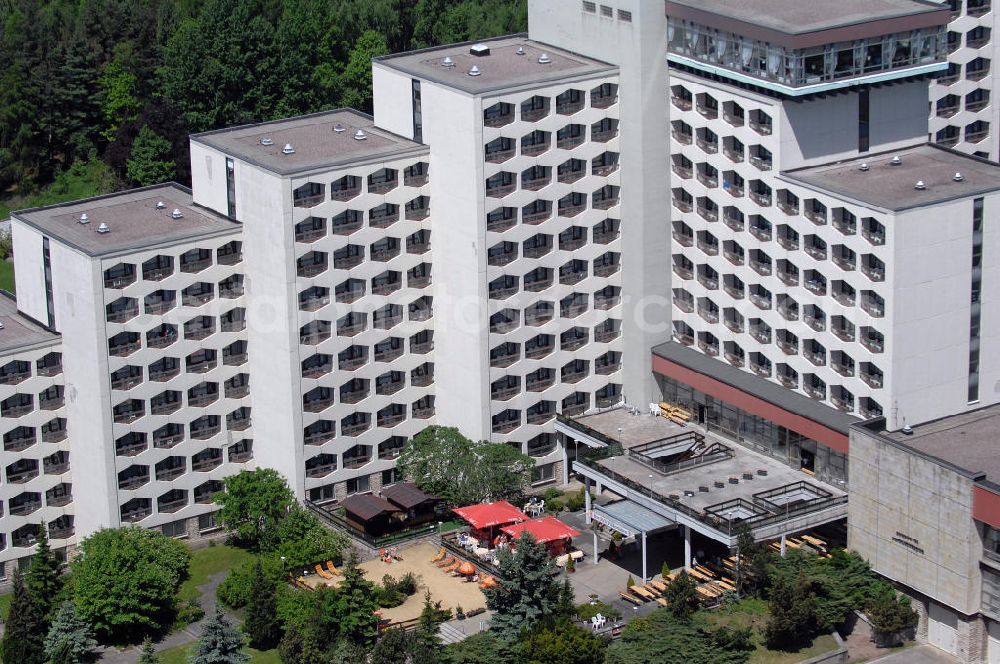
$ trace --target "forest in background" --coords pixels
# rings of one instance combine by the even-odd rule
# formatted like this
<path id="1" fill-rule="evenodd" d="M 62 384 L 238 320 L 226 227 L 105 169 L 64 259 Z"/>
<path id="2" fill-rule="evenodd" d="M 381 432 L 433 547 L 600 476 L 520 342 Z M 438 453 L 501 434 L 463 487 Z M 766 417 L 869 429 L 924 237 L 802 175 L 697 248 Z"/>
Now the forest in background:
<path id="1" fill-rule="evenodd" d="M 383 54 L 527 30 L 526 0 L 0 0 L 0 220 L 11 209 L 57 202 L 170 179 L 189 184 L 188 134 L 228 126 L 268 120 L 344 106 L 371 111 L 371 58 Z"/>

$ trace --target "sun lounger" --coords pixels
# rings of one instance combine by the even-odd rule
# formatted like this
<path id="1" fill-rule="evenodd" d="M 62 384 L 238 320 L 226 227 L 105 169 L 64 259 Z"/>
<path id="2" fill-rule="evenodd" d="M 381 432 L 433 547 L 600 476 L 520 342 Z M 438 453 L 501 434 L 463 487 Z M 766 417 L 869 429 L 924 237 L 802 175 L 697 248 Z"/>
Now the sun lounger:
<path id="1" fill-rule="evenodd" d="M 446 549 L 442 546 L 437 553 L 430 561 L 435 563 L 443 560 L 446 555 Z"/>
<path id="2" fill-rule="evenodd" d="M 331 574 L 335 576 L 342 576 L 341 572 L 335 566 L 331 559 L 326 564 L 326 568 L 329 572 Z"/>
<path id="3" fill-rule="evenodd" d="M 442 568 L 449 566 L 455 562 L 456 558 L 452 556 L 446 559 L 448 560 L 443 560 L 435 564 L 439 567 Z"/>
<path id="4" fill-rule="evenodd" d="M 443 568 L 442 568 L 444 572 L 449 573 L 450 573 L 455 570 L 460 566 L 460 562 L 456 561 L 454 563 Z"/>
<path id="5" fill-rule="evenodd" d="M 335 577 L 324 570 L 320 564 L 316 564 L 315 569 L 317 573 L 321 578 L 329 580 Z"/>

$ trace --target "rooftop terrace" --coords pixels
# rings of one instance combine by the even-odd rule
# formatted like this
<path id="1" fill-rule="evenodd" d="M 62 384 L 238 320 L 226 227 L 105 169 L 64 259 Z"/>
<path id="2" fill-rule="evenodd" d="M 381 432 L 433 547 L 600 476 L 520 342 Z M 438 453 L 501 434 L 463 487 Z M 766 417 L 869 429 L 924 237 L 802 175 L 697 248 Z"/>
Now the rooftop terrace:
<path id="1" fill-rule="evenodd" d="M 470 43 L 454 44 L 376 58 L 375 65 L 403 72 L 409 76 L 430 81 L 475 95 L 522 85 L 541 84 L 580 76 L 616 73 L 615 66 L 531 40 L 523 36 L 511 36 L 480 42 L 488 49 L 485 55 L 474 55 L 469 51 L 477 44 Z M 469 75 L 474 65 L 479 72 L 475 75 Z"/>
<path id="2" fill-rule="evenodd" d="M 764 537 L 797 530 L 846 515 L 846 492 L 814 480 L 810 475 L 737 444 L 723 443 L 658 416 L 643 414 L 631 414 L 622 407 L 572 419 L 560 417 L 557 429 L 571 437 L 578 435 L 602 442 L 607 447 L 581 450 L 573 468 L 587 476 L 601 477 L 611 489 L 673 520 L 684 522 L 711 537 L 726 539 L 736 521 L 745 520 Z"/>
<path id="3" fill-rule="evenodd" d="M 923 144 L 895 152 L 869 155 L 849 160 L 781 173 L 783 178 L 798 183 L 870 206 L 893 211 L 899 211 L 947 202 L 952 200 L 977 196 L 1000 189 L 1000 164 L 981 159 L 929 144 Z M 916 187 L 918 180 L 924 184 L 923 190 Z"/>
<path id="4" fill-rule="evenodd" d="M 55 344 L 59 342 L 59 336 L 47 330 L 35 322 L 18 313 L 16 302 L 11 298 L 5 295 L 0 295 L 0 341 L 0 354 L 7 354 L 36 347 Z"/>
<path id="5" fill-rule="evenodd" d="M 230 156 L 281 175 L 287 175 L 336 167 L 344 164 L 421 154 L 428 150 L 425 146 L 376 127 L 371 117 L 354 109 L 341 109 L 269 122 L 234 127 L 192 135 L 192 141 L 210 146 Z M 288 152 L 285 146 L 291 146 L 293 152 Z"/>
<path id="6" fill-rule="evenodd" d="M 190 191 L 173 182 L 104 196 L 38 208 L 17 211 L 11 216 L 59 242 L 94 257 L 124 253 L 159 246 L 167 246 L 189 240 L 239 232 L 241 226 L 193 203 Z M 86 223 L 81 223 L 82 216 L 86 214 Z"/>

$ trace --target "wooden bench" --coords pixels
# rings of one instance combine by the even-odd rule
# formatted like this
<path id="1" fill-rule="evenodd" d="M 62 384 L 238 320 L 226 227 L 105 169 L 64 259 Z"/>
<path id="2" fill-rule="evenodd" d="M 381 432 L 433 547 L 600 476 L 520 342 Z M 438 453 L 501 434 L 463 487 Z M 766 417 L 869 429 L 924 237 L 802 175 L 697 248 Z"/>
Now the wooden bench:
<path id="1" fill-rule="evenodd" d="M 629 602 L 638 606 L 644 602 L 642 600 L 626 592 L 619 592 L 621 598 Z"/>
<path id="2" fill-rule="evenodd" d="M 644 587 L 635 585 L 637 586 L 631 586 L 630 591 L 648 601 L 655 599 L 655 595 Z"/>
<path id="3" fill-rule="evenodd" d="M 647 587 L 651 586 L 661 593 L 666 592 L 668 585 L 662 581 L 655 580 L 651 580 L 647 585 Z"/>
<path id="4" fill-rule="evenodd" d="M 669 606 L 669 602 L 663 598 L 661 596 L 660 598 L 656 598 L 656 600 L 657 604 L 663 607 L 667 607 Z"/>

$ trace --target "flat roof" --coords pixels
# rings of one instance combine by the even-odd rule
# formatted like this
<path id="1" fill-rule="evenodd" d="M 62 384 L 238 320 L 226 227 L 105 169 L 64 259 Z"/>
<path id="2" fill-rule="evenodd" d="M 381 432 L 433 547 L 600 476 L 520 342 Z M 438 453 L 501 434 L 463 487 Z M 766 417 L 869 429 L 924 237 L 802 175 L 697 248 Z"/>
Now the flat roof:
<path id="1" fill-rule="evenodd" d="M 732 451 L 731 457 L 674 471 L 665 475 L 636 460 L 627 453 L 598 460 L 598 464 L 664 496 L 674 494 L 685 505 L 700 512 L 713 505 L 737 499 L 752 501 L 754 494 L 801 482 L 816 486 L 836 497 L 843 496 L 845 492 L 776 460 L 736 443 L 705 434 L 706 442 L 720 442 Z M 680 427 L 664 417 L 645 413 L 626 415 L 637 423 L 618 433 L 617 428 L 621 421 L 621 408 L 573 420 L 603 433 L 610 429 L 614 432 L 604 434 L 621 444 L 626 451 L 651 439 L 656 440 L 694 430 L 688 427 Z M 743 473 L 752 473 L 753 479 L 743 479 Z M 758 475 L 758 470 L 766 470 L 766 475 Z M 737 478 L 737 483 L 730 483 L 730 478 Z M 692 496 L 685 495 L 684 491 L 693 492 Z M 716 486 L 716 482 L 723 483 L 722 487 Z"/>
<path id="2" fill-rule="evenodd" d="M 819 402 L 747 371 L 742 370 L 673 341 L 653 347 L 652 353 L 752 395 L 784 410 L 816 422 L 832 430 L 848 435 L 850 426 L 860 420 L 855 417 Z"/>
<path id="3" fill-rule="evenodd" d="M 12 217 L 34 228 L 46 236 L 93 257 L 118 254 L 212 236 L 239 233 L 240 225 L 205 208 L 194 204 L 189 190 L 175 183 L 158 185 L 60 204 L 13 212 Z M 89 223 L 79 223 L 82 214 L 88 215 Z M 98 232 L 102 223 L 107 225 L 108 233 Z M 182 216 L 176 219 L 172 217 L 173 210 L 178 210 Z"/>
<path id="4" fill-rule="evenodd" d="M 36 322 L 19 313 L 17 309 L 16 301 L 6 294 L 0 294 L 0 322 L 3 326 L 0 330 L 0 354 L 7 355 L 20 350 L 26 350 L 37 347 L 57 344 L 60 340 L 60 336 L 46 329 Z"/>
<path id="5" fill-rule="evenodd" d="M 934 421 L 912 426 L 913 433 L 908 435 L 900 431 L 879 431 L 880 435 L 908 448 L 940 460 L 974 475 L 985 473 L 989 481 L 1000 484 L 1000 456 L 997 445 L 997 437 L 1000 430 L 1000 404 L 943 418 Z"/>
<path id="6" fill-rule="evenodd" d="M 823 165 L 781 172 L 782 178 L 843 198 L 890 211 L 901 211 L 980 195 L 1000 190 L 1000 164 L 930 144 L 922 144 L 900 150 L 870 155 Z M 917 181 L 924 182 L 925 189 L 915 189 Z M 899 157 L 900 163 L 893 166 L 893 157 Z M 961 174 L 961 180 L 955 181 L 956 172 Z M 868 170 L 861 170 L 861 164 L 867 164 Z"/>
<path id="7" fill-rule="evenodd" d="M 942 5 L 920 0 L 840 0 L 833 2 L 826 0 L 717 0 L 669 0 L 667 14 L 671 5 L 680 5 L 789 34 L 801 34 L 866 23 L 874 21 L 918 15 L 942 10 Z"/>
<path id="8" fill-rule="evenodd" d="M 623 525 L 639 531 L 649 533 L 674 526 L 675 522 L 632 501 L 625 499 L 603 505 L 593 505 L 592 509 L 593 513 L 605 515 L 608 519 L 618 522 Z"/>
<path id="9" fill-rule="evenodd" d="M 216 130 L 192 135 L 191 140 L 214 148 L 228 155 L 280 175 L 286 175 L 331 168 L 357 162 L 373 161 L 426 153 L 429 149 L 421 144 L 376 127 L 371 116 L 353 109 L 338 109 L 313 114 Z M 291 145 L 294 153 L 283 154 L 285 145 Z M 365 138 L 358 140 L 359 129 Z"/>
<path id="10" fill-rule="evenodd" d="M 375 59 L 376 64 L 475 95 L 517 86 L 548 83 L 571 77 L 614 73 L 619 70 L 616 66 L 529 39 L 523 34 L 475 42 L 459 43 L 380 57 Z M 489 55 L 473 56 L 469 50 L 478 43 L 488 47 Z M 468 75 L 474 65 L 480 73 L 475 76 Z M 548 63 L 539 62 L 543 54 L 548 56 Z M 450 58 L 451 66 L 444 66 L 445 59 Z"/>

